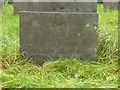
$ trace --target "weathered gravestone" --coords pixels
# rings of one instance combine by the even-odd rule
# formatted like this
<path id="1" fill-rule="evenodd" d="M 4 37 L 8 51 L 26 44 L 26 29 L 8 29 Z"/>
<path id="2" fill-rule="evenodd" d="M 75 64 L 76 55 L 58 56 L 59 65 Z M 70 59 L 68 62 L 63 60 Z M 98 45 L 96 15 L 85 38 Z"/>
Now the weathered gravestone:
<path id="1" fill-rule="evenodd" d="M 13 2 L 13 0 L 9 0 L 9 2 Z"/>
<path id="2" fill-rule="evenodd" d="M 12 0 L 3 0 L 3 2 L 13 3 L 12 2 L 14 1 Z"/>
<path id="3" fill-rule="evenodd" d="M 97 10 L 96 6 L 97 8 L 96 2 L 14 2 L 14 14 L 20 13 L 18 12 L 21 11 L 41 11 L 45 12 L 43 11 L 50 12 L 85 12 L 89 13 L 94 12 L 94 14 Z"/>
<path id="4" fill-rule="evenodd" d="M 105 11 L 108 10 L 118 10 L 118 4 L 119 0 L 104 0 L 103 7 L 104 5 L 104 9 Z"/>
<path id="5" fill-rule="evenodd" d="M 13 0 L 9 0 L 8 2 L 9 4 L 13 4 L 14 1 Z"/>
<path id="6" fill-rule="evenodd" d="M 100 3 L 102 3 L 104 1 L 102 0 L 96 0 Z"/>
<path id="7" fill-rule="evenodd" d="M 21 52 L 25 54 L 24 55 L 35 60 L 40 63 L 42 63 L 46 60 L 52 58 L 64 57 L 77 56 L 81 58 L 79 59 L 86 60 L 96 60 L 96 56 L 97 40 L 97 33 L 98 19 L 98 15 L 95 13 L 88 13 L 68 12 L 39 12 L 27 11 L 23 11 L 21 12 L 20 13 L 20 40 Z"/>

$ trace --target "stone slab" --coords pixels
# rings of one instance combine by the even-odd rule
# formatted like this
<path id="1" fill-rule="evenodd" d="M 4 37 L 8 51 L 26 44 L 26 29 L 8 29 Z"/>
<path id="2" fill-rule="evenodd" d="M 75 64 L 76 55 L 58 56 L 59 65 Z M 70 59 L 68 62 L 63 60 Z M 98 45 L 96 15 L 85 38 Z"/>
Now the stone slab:
<path id="1" fill-rule="evenodd" d="M 14 5 L 14 13 L 16 14 L 20 12 L 18 11 L 39 11 L 46 12 L 44 11 L 49 12 L 91 12 L 89 13 L 93 12 L 93 13 L 97 12 L 97 6 L 96 2 L 15 2 Z"/>
<path id="2" fill-rule="evenodd" d="M 97 40 L 97 36 L 98 18 L 98 14 L 88 14 L 84 13 L 60 12 L 37 12 L 23 11 L 21 12 L 20 13 L 20 50 L 22 54 L 23 52 L 25 56 L 29 58 L 33 58 L 35 60 L 40 64 L 47 60 L 51 59 L 49 58 L 55 58 L 53 59 L 75 56 L 73 57 L 77 56 L 82 60 L 96 60 L 96 56 Z"/>
<path id="3" fill-rule="evenodd" d="M 96 0 L 100 3 L 102 3 L 104 1 L 102 0 Z"/>
<path id="4" fill-rule="evenodd" d="M 13 2 L 13 0 L 9 0 L 9 2 Z"/>
<path id="5" fill-rule="evenodd" d="M 111 1 L 107 2 L 107 0 L 104 0 L 103 7 L 104 5 L 104 9 L 105 11 L 108 10 L 118 10 L 118 0 L 114 1 L 115 2 Z"/>
<path id="6" fill-rule="evenodd" d="M 9 4 L 13 4 L 14 1 L 13 0 L 9 0 L 8 4 L 9 2 Z"/>
<path id="7" fill-rule="evenodd" d="M 2 0 L 5 2 L 13 2 L 13 0 Z"/>

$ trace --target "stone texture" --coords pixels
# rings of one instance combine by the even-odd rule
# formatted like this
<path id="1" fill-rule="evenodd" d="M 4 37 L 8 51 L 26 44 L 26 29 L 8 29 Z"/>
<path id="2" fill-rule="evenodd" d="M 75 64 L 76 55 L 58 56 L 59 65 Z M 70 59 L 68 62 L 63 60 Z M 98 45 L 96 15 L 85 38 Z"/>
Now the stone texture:
<path id="1" fill-rule="evenodd" d="M 108 0 L 104 0 L 103 7 L 104 5 L 104 9 L 105 11 L 108 10 L 118 10 L 118 0 L 117 0 L 113 2 L 112 1 L 108 2 L 106 1 Z"/>
<path id="2" fill-rule="evenodd" d="M 2 0 L 5 2 L 13 2 L 13 0 Z"/>
<path id="3" fill-rule="evenodd" d="M 96 0 L 101 3 L 102 2 L 104 1 L 102 0 Z"/>
<path id="4" fill-rule="evenodd" d="M 89 13 L 94 12 L 94 13 L 97 12 L 97 7 L 96 2 L 15 2 L 14 5 L 14 13 L 16 14 L 20 11 L 41 11 L 45 12 L 43 11 L 50 12 L 91 12 Z"/>
<path id="5" fill-rule="evenodd" d="M 7 3 L 12 4 L 15 2 L 13 0 L 8 0 L 10 1 Z"/>
<path id="6" fill-rule="evenodd" d="M 20 47 L 21 53 L 22 53 L 29 58 L 33 58 L 35 60 L 40 63 L 42 63 L 47 60 L 51 58 L 58 59 L 56 58 L 62 57 L 66 57 L 77 56 L 82 60 L 96 60 L 96 56 L 97 40 L 97 35 L 98 19 L 98 15 L 96 14 L 91 14 L 87 13 L 83 14 L 84 13 L 68 12 L 37 12 L 23 11 L 21 12 L 20 13 Z"/>

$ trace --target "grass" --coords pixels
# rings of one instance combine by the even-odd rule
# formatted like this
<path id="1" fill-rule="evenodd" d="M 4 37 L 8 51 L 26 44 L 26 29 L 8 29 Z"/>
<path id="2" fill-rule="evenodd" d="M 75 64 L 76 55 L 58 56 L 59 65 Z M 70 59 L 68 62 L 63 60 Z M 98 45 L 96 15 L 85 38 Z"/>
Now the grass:
<path id="1" fill-rule="evenodd" d="M 60 58 L 62 59 L 48 61 L 41 66 L 32 61 L 29 61 L 21 56 L 19 53 L 19 16 L 13 14 L 13 5 L 5 4 L 4 3 L 2 12 L 0 15 L 1 20 L 0 21 L 1 26 L 0 24 L 1 31 L 0 29 L 0 34 L 2 41 L 2 56 L 1 54 L 2 67 L 1 72 L 2 70 L 1 80 L 2 78 L 2 86 L 6 88 L 117 88 L 118 86 L 118 60 L 117 62 L 118 56 L 118 26 L 118 12 L 116 11 L 110 11 L 104 12 L 101 4 L 98 5 L 98 13 L 100 14 L 99 19 L 98 41 L 98 55 L 97 62 L 80 61 L 78 58 Z"/>

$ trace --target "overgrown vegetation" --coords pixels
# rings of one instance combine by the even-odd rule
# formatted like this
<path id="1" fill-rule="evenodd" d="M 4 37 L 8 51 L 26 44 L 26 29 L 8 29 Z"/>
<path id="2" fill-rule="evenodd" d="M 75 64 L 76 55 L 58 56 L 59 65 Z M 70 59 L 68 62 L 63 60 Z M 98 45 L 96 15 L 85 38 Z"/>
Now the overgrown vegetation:
<path id="1" fill-rule="evenodd" d="M 67 59 L 68 58 L 61 59 L 63 58 L 56 60 L 58 61 L 51 61 L 44 63 L 42 67 L 34 62 L 30 61 L 29 61 L 19 55 L 19 16 L 13 14 L 13 5 L 5 4 L 4 3 L 2 12 L 0 15 L 1 20 L 0 21 L 0 25 L 1 31 L 0 29 L 0 34 L 2 41 L 2 55 L 1 59 L 2 63 L 1 69 L 2 73 L 1 79 L 2 77 L 2 86 L 8 88 L 54 88 L 52 87 L 61 88 L 114 88 L 118 87 L 118 60 L 117 62 L 118 56 L 118 47 L 117 49 L 118 41 L 118 12 L 116 11 L 110 11 L 104 12 L 103 9 L 102 4 L 98 4 L 98 13 L 100 14 L 99 19 L 98 43 L 98 57 L 97 62 L 92 62 L 84 61 L 86 62 L 81 61 L 77 58 L 73 58 Z"/>

